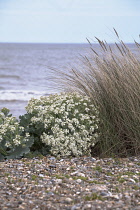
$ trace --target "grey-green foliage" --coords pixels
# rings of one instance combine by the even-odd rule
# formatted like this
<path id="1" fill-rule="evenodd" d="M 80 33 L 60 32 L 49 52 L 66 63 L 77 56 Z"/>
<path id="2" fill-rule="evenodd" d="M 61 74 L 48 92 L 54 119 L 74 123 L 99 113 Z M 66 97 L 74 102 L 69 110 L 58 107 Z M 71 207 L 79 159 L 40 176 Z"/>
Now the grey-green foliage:
<path id="1" fill-rule="evenodd" d="M 31 113 L 27 113 L 23 115 L 19 116 L 20 121 L 20 125 L 25 128 L 24 133 L 28 133 L 30 134 L 31 142 L 33 138 L 33 143 L 30 148 L 30 153 L 31 151 L 32 155 L 37 153 L 40 154 L 40 153 L 44 155 L 47 155 L 49 153 L 50 147 L 46 146 L 42 142 L 40 139 L 40 137 L 44 131 L 44 128 L 43 123 L 37 123 L 33 125 L 31 122 L 32 116 L 33 118 L 36 114 L 37 116 L 37 112 L 33 112 L 31 115 Z M 43 104 L 42 105 L 43 107 Z"/>
<path id="2" fill-rule="evenodd" d="M 98 138 L 98 112 L 95 108 L 91 103 L 88 97 L 82 96 L 76 93 L 63 93 L 46 97 L 42 97 L 39 99 L 31 99 L 28 104 L 26 108 L 27 112 L 25 115 L 20 117 L 20 122 L 22 126 L 25 126 L 25 130 L 34 138 L 34 143 L 31 148 L 31 151 L 39 150 L 42 154 L 49 153 L 55 156 L 80 156 L 86 154 L 90 155 L 90 147 L 94 145 Z"/>
<path id="3" fill-rule="evenodd" d="M 0 110 L 0 160 L 7 159 L 12 159 L 21 157 L 25 154 L 27 154 L 30 150 L 30 148 L 33 143 L 33 139 L 31 138 L 29 138 L 29 133 L 26 133 L 24 136 L 24 127 L 20 126 L 18 120 L 14 117 L 11 116 L 13 115 L 9 115 L 9 110 L 6 108 L 4 108 Z"/>

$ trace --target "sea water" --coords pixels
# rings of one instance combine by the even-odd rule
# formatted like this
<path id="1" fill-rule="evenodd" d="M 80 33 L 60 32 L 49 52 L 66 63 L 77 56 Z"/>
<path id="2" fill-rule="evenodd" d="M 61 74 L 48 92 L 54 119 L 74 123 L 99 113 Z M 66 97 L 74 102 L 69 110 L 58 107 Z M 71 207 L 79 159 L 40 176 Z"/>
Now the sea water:
<path id="1" fill-rule="evenodd" d="M 60 70 L 65 72 L 67 69 L 81 65 L 81 56 L 87 55 L 91 52 L 89 44 L 42 44 L 9 43 L 0 43 L 0 108 L 5 107 L 9 109 L 13 115 L 17 117 L 22 114 L 26 113 L 25 107 L 31 98 L 39 98 L 42 96 L 47 96 L 50 94 L 59 93 L 60 91 L 54 84 L 50 78 L 56 75 L 52 75 L 51 68 Z M 132 44 L 130 44 L 131 51 L 136 51 L 136 47 Z M 96 44 L 92 46 L 96 49 L 94 50 L 99 50 L 99 45 Z"/>

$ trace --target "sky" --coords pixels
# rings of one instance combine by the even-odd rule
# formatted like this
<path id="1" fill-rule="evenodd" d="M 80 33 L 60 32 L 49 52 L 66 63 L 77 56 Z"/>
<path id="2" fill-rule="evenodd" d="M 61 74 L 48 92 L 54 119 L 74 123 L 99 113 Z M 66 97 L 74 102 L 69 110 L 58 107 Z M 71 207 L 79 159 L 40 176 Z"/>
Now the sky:
<path id="1" fill-rule="evenodd" d="M 43 43 L 87 43 L 86 37 L 95 43 L 95 37 L 97 37 L 108 42 L 114 42 L 115 38 L 115 35 L 112 28 L 115 28 L 123 40 L 130 43 L 134 41 L 134 39 L 139 42 L 140 26 L 140 0 L 0 0 L 0 42 L 20 42 Z"/>

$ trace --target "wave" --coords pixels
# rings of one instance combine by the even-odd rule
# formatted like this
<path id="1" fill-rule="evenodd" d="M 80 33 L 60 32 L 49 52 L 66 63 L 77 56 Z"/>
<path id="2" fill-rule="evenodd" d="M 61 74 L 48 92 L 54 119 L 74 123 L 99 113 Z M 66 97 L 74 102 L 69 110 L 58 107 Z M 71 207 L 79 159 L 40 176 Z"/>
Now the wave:
<path id="1" fill-rule="evenodd" d="M 7 78 L 20 79 L 20 76 L 14 75 L 5 75 L 1 74 L 0 77 L 1 78 Z"/>
<path id="2" fill-rule="evenodd" d="M 42 96 L 47 96 L 51 94 L 55 94 L 55 92 L 50 92 L 49 90 L 49 93 L 48 93 L 44 91 L 24 90 L 0 90 L 0 101 L 27 101 L 31 99 L 32 98 L 40 98 Z"/>

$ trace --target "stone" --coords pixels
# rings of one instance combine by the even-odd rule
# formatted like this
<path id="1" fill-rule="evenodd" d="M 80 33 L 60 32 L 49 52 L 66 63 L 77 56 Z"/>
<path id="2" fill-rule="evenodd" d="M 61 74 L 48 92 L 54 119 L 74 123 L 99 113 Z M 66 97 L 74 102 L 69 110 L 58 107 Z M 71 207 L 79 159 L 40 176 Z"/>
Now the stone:
<path id="1" fill-rule="evenodd" d="M 78 172 L 76 175 L 78 176 L 85 177 L 85 174 L 84 173 Z"/>
<path id="2" fill-rule="evenodd" d="M 65 203 L 69 204 L 74 200 L 68 197 L 65 199 Z"/>
<path id="3" fill-rule="evenodd" d="M 81 210 L 82 209 L 81 206 L 83 204 L 74 204 L 76 205 L 72 206 L 71 210 Z"/>
<path id="4" fill-rule="evenodd" d="M 85 204 L 83 208 L 82 209 L 84 210 L 91 209 L 92 205 L 90 204 Z"/>
<path id="5" fill-rule="evenodd" d="M 130 178 L 129 177 L 129 181 L 133 183 L 137 183 L 136 182 L 134 179 Z"/>
<path id="6" fill-rule="evenodd" d="M 83 181 L 81 179 L 77 179 L 76 182 L 81 183 Z"/>
<path id="7" fill-rule="evenodd" d="M 55 182 L 59 184 L 62 183 L 62 179 L 56 179 Z"/>
<path id="8" fill-rule="evenodd" d="M 42 174 L 37 175 L 40 177 L 44 177 L 44 175 Z"/>
<path id="9" fill-rule="evenodd" d="M 50 168 L 56 168 L 56 165 L 49 165 Z"/>
<path id="10" fill-rule="evenodd" d="M 108 191 L 107 192 L 103 191 L 99 194 L 102 196 L 107 197 L 111 197 L 112 195 L 112 193 Z"/>

